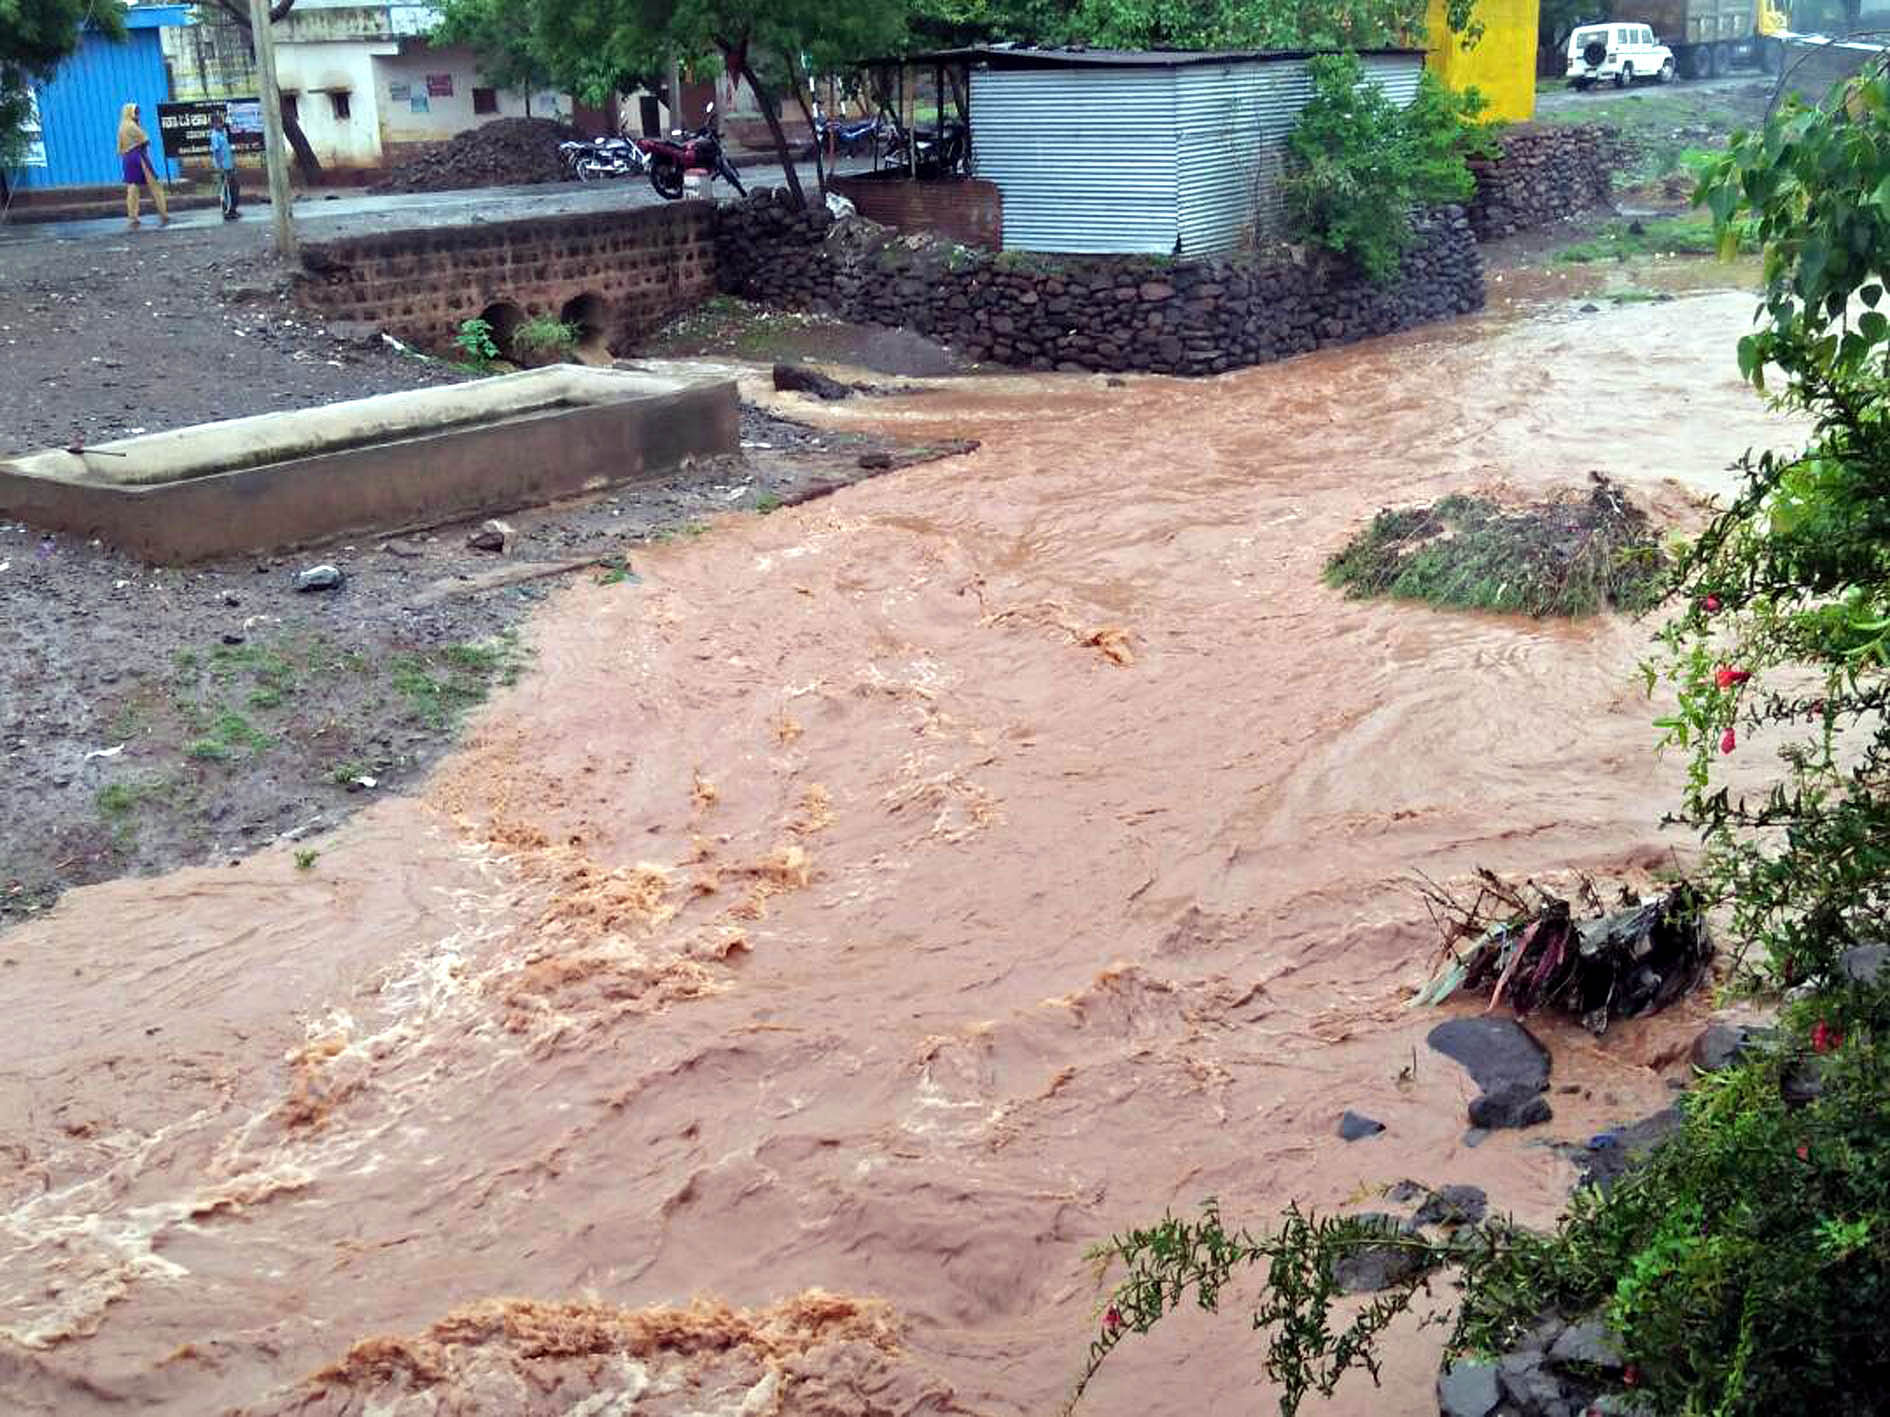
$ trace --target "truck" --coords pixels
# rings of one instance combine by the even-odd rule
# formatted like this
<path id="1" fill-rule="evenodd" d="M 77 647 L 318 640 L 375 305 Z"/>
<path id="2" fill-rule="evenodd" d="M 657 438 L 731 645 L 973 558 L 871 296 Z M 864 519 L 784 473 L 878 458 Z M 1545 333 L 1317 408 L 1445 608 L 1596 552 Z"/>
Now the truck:
<path id="1" fill-rule="evenodd" d="M 1776 74 L 1783 62 L 1783 35 L 1790 31 L 1788 13 L 1767 0 L 1643 0 L 1632 7 L 1634 18 L 1650 25 L 1659 41 L 1672 50 L 1679 71 L 1686 78 L 1701 79 L 1722 76 L 1736 64 L 1751 64 Z"/>

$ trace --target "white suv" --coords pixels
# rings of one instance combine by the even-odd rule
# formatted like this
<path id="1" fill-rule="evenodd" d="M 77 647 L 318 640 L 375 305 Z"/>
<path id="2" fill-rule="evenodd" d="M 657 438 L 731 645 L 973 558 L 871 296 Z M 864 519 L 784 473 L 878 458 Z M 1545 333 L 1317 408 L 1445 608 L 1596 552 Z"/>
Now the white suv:
<path id="1" fill-rule="evenodd" d="M 1613 23 L 1577 27 L 1568 41 L 1566 77 L 1574 88 L 1585 89 L 1598 82 L 1612 81 L 1617 87 L 1625 87 L 1638 78 L 1670 82 L 1676 73 L 1673 51 L 1657 40 L 1648 25 Z"/>

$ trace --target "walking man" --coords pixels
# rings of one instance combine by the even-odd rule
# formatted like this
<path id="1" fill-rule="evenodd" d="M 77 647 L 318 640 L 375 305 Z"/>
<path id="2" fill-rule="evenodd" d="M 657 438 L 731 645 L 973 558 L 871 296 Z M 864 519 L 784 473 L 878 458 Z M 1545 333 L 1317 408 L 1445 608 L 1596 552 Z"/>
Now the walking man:
<path id="1" fill-rule="evenodd" d="M 212 159 L 218 175 L 223 219 L 228 221 L 239 218 L 239 187 L 232 146 L 226 125 L 224 112 L 219 110 L 212 113 L 209 140 Z"/>

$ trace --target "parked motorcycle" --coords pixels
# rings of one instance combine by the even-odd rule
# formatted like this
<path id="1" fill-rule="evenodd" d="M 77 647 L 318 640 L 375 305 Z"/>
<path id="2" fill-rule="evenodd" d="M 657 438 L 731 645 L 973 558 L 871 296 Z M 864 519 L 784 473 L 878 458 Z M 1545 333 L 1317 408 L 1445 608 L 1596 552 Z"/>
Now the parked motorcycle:
<path id="1" fill-rule="evenodd" d="M 559 145 L 560 158 L 567 175 L 581 181 L 587 181 L 641 175 L 648 169 L 648 159 L 636 143 L 621 137 L 606 137 L 600 139 L 584 141 L 566 141 Z"/>
<path id="2" fill-rule="evenodd" d="M 814 139 L 803 152 L 803 160 L 812 161 L 818 151 L 837 156 L 854 157 L 871 150 L 881 131 L 882 118 L 877 116 L 835 122 L 828 120 L 816 102 L 814 106 Z"/>
<path id="3" fill-rule="evenodd" d="M 970 165 L 969 133 L 963 123 L 949 121 L 935 128 L 920 128 L 910 136 L 897 124 L 889 122 L 880 158 L 880 166 L 891 169 L 910 169 L 922 178 L 938 178 L 968 173 Z"/>
<path id="4" fill-rule="evenodd" d="M 643 138 L 635 141 L 646 159 L 652 188 L 666 200 L 678 200 L 684 195 L 686 174 L 690 170 L 703 170 L 709 173 L 711 183 L 718 176 L 725 178 L 739 195 L 746 196 L 745 188 L 720 143 L 716 122 L 715 105 L 708 104 L 706 124 L 692 133 L 676 133 L 665 139 Z"/>

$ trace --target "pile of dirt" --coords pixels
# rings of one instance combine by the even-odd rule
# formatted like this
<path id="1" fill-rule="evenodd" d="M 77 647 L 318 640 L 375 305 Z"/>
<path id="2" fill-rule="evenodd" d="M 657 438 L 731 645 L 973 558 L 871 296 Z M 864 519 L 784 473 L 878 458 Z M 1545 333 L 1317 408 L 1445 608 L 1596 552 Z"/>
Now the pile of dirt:
<path id="1" fill-rule="evenodd" d="M 1562 616 L 1589 615 L 1609 608 L 1637 614 L 1656 605 L 1664 588 L 1666 560 L 1646 513 L 1603 475 L 1594 472 L 1588 497 L 1561 497 L 1519 508 L 1505 508 L 1489 497 L 1454 494 L 1429 507 L 1381 510 L 1370 524 L 1327 563 L 1325 580 L 1354 597 L 1382 596 L 1420 600 L 1438 606 Z"/>
<path id="2" fill-rule="evenodd" d="M 441 146 L 395 168 L 370 189 L 377 193 L 414 193 L 551 182 L 563 178 L 558 144 L 582 137 L 573 127 L 550 119 L 504 117 L 463 132 Z"/>

